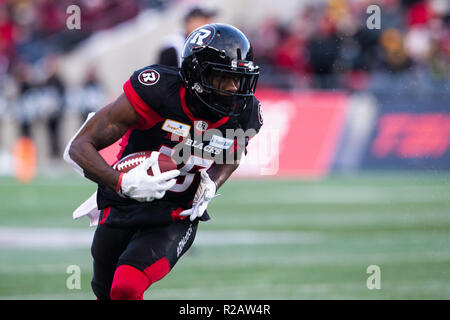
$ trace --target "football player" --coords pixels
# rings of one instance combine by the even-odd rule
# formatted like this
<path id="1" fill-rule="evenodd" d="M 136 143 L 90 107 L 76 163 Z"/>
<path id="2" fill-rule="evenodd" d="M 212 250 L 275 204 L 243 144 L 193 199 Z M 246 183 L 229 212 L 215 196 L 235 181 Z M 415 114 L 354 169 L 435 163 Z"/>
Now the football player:
<path id="1" fill-rule="evenodd" d="M 144 293 L 150 285 L 164 277 L 193 243 L 199 221 L 208 221 L 207 206 L 218 190 L 238 167 L 240 154 L 244 151 L 250 138 L 259 131 L 262 124 L 260 104 L 254 95 L 260 68 L 254 64 L 251 44 L 244 34 L 235 27 L 224 24 L 207 24 L 193 31 L 186 40 L 183 50 L 181 68 L 153 65 L 135 71 L 123 86 L 123 93 L 116 100 L 99 111 L 87 121 L 69 144 L 65 159 L 86 177 L 98 183 L 97 204 L 100 214 L 91 249 L 94 269 L 92 288 L 98 299 L 142 299 Z M 180 145 L 183 160 L 176 169 L 153 176 L 146 174 L 149 166 L 155 165 L 155 157 L 151 157 L 127 173 L 120 173 L 105 162 L 98 151 L 115 142 L 123 136 L 119 159 L 135 152 L 149 150 L 175 156 Z M 232 138 L 227 137 L 226 132 L 239 129 L 254 133 Z M 209 130 L 215 130 L 213 135 L 208 135 Z"/>

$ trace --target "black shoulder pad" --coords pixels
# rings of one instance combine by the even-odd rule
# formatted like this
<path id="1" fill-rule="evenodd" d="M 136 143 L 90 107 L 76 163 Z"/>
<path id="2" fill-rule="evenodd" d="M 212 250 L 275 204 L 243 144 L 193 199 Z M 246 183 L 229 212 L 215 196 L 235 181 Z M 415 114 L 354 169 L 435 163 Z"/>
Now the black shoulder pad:
<path id="1" fill-rule="evenodd" d="M 135 92 L 143 101 L 146 105 L 163 117 L 164 117 L 165 103 L 169 94 L 173 93 L 174 88 L 179 89 L 180 79 L 177 68 L 157 65 L 150 65 L 134 72 L 130 78 L 130 83 Z"/>

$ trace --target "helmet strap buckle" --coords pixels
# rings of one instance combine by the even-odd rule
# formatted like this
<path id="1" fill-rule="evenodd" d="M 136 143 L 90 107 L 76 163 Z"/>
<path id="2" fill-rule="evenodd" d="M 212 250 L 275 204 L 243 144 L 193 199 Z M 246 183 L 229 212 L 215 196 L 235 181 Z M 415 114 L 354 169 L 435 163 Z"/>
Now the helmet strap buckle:
<path id="1" fill-rule="evenodd" d="M 204 91 L 202 86 L 197 82 L 193 85 L 193 90 L 194 90 L 199 93 L 202 93 Z"/>

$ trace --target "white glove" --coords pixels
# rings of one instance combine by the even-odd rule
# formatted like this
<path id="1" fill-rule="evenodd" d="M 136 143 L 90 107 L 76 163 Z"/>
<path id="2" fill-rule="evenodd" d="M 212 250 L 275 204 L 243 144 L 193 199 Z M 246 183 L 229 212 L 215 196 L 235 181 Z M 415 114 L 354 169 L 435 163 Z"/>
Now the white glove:
<path id="1" fill-rule="evenodd" d="M 216 193 L 217 187 L 215 182 L 211 180 L 205 169 L 200 171 L 201 176 L 201 180 L 198 188 L 195 194 L 193 201 L 192 208 L 185 210 L 180 213 L 180 216 L 190 216 L 190 221 L 194 220 L 201 217 L 205 211 L 209 203 L 214 197 Z"/>
<path id="2" fill-rule="evenodd" d="M 123 175 L 118 193 L 122 196 L 126 196 L 134 199 L 140 202 L 149 202 L 155 199 L 160 199 L 164 196 L 166 191 L 175 185 L 176 181 L 174 178 L 180 174 L 180 170 L 173 170 L 161 173 L 159 168 L 158 161 L 159 152 L 153 152 L 150 157 L 146 159 L 139 165 Z M 148 175 L 147 171 L 149 167 L 152 167 L 153 176 Z"/>

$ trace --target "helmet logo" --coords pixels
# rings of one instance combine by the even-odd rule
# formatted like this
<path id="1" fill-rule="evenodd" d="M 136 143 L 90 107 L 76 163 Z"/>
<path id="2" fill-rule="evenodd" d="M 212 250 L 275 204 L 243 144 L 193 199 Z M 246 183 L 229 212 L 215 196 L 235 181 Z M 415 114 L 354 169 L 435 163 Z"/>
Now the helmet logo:
<path id="1" fill-rule="evenodd" d="M 153 85 L 157 83 L 160 77 L 159 73 L 155 70 L 151 69 L 146 69 L 139 74 L 138 78 L 139 82 L 143 84 L 144 85 Z"/>
<path id="2" fill-rule="evenodd" d="M 214 34 L 214 30 L 211 28 L 201 28 L 193 32 L 189 41 L 189 45 L 191 48 L 199 46 L 203 46 L 208 44 Z"/>

